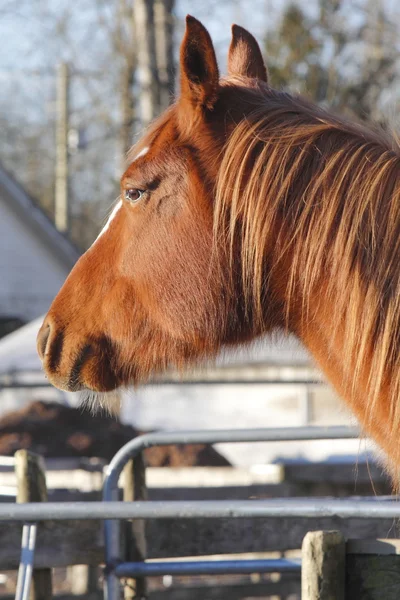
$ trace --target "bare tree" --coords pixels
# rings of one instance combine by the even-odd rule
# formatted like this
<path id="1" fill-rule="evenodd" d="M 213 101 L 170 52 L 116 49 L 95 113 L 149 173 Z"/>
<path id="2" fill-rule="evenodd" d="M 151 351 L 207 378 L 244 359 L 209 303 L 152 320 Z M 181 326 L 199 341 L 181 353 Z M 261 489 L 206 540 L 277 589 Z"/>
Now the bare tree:
<path id="1" fill-rule="evenodd" d="M 154 20 L 154 0 L 135 0 L 134 5 L 134 15 L 136 32 L 137 52 L 138 78 L 138 85 L 140 89 L 140 93 L 138 101 L 139 107 L 141 124 L 144 126 L 148 125 L 154 118 L 158 112 L 160 103 L 159 82 L 157 67 L 156 42 Z"/>
<path id="2" fill-rule="evenodd" d="M 318 0 L 319 12 L 315 15 L 308 14 L 299 3 L 292 2 L 287 7 L 276 30 L 269 32 L 266 43 L 273 83 L 279 87 L 296 89 L 319 103 L 328 105 L 363 120 L 379 121 L 383 121 L 382 98 L 400 79 L 399 62 L 397 55 L 398 33 L 385 4 L 380 0 L 370 0 L 354 9 L 358 18 L 348 22 L 348 3 L 344 0 Z"/>
<path id="3" fill-rule="evenodd" d="M 0 158 L 47 210 L 48 214 L 54 215 L 55 163 L 55 96 L 56 66 L 62 60 L 70 64 L 70 95 L 68 129 L 79 142 L 69 149 L 69 197 L 71 220 L 71 234 L 79 245 L 86 247 L 97 233 L 107 206 L 118 193 L 118 179 L 125 164 L 126 153 L 134 141 L 134 136 L 169 103 L 173 84 L 173 0 L 87 0 L 75 5 L 61 1 L 57 7 L 47 0 L 38 3 L 21 0 L 15 18 L 19 20 L 25 15 L 36 23 L 32 40 L 35 62 L 41 65 L 34 74 L 26 71 L 14 73 L 15 83 L 13 91 L 8 81 L 8 93 L 0 101 L 5 116 L 0 143 Z M 12 16 L 15 10 L 10 2 L 6 12 Z M 36 87 L 40 92 L 40 96 L 31 93 Z M 10 97 L 15 99 L 13 106 L 9 101 Z"/>
<path id="4" fill-rule="evenodd" d="M 174 19 L 173 14 L 174 4 L 174 0 L 154 0 L 154 21 L 156 61 L 158 78 L 159 94 L 159 111 L 164 110 L 170 103 L 174 90 L 175 71 L 174 64 L 173 48 Z"/>

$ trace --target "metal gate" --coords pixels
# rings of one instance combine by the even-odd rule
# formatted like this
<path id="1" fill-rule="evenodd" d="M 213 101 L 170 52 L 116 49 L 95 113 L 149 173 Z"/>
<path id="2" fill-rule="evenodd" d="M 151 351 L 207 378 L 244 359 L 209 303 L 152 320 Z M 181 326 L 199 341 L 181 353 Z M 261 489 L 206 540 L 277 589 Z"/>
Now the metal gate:
<path id="1" fill-rule="evenodd" d="M 301 562 L 285 559 L 197 561 L 199 560 L 168 562 L 158 561 L 124 562 L 120 554 L 120 521 L 124 519 L 236 518 L 254 517 L 264 519 L 282 517 L 292 518 L 334 516 L 341 518 L 400 518 L 400 506 L 398 502 L 379 499 L 357 500 L 302 499 L 294 498 L 254 500 L 170 501 L 119 502 L 118 483 L 122 470 L 129 460 L 139 456 L 146 448 L 174 444 L 201 444 L 314 440 L 349 439 L 359 436 L 359 429 L 344 427 L 293 427 L 287 428 L 176 432 L 163 432 L 147 434 L 134 439 L 125 445 L 115 456 L 107 467 L 103 490 L 103 502 L 58 503 L 0 504 L 0 521 L 24 522 L 17 600 L 28 600 L 32 574 L 37 524 L 42 521 L 76 519 L 74 520 L 103 519 L 105 538 L 105 567 L 104 590 L 105 600 L 118 600 L 120 596 L 120 577 L 147 577 L 165 575 L 190 575 L 286 572 L 297 572 L 301 570 Z"/>

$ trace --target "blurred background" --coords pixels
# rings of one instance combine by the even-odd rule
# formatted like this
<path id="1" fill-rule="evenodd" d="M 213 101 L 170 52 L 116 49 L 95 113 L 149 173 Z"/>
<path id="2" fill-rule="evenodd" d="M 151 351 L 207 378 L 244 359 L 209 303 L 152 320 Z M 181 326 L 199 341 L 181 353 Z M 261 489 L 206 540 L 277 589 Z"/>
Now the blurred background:
<path id="1" fill-rule="evenodd" d="M 383 127 L 395 123 L 400 91 L 400 5 L 394 0 L 312 0 L 305 2 L 278 0 L 203 0 L 195 3 L 184 0 L 82 0 L 75 4 L 67 0 L 0 0 L 0 33 L 2 44 L 0 59 L 0 342 L 0 414 L 18 409 L 35 399 L 56 401 L 75 407 L 80 399 L 46 387 L 35 350 L 35 337 L 41 318 L 80 253 L 94 241 L 117 194 L 126 152 L 150 121 L 172 101 L 178 89 L 177 63 L 186 12 L 202 20 L 213 36 L 222 74 L 225 70 L 231 23 L 236 22 L 254 32 L 264 52 L 274 87 L 302 93 L 322 105 L 361 121 L 373 121 Z M 174 379 L 135 391 L 121 392 L 119 417 L 139 429 L 258 426 L 349 423 L 353 421 L 327 386 L 303 349 L 293 340 L 268 340 L 236 354 L 222 357 L 217 365 L 188 375 L 183 383 Z M 275 445 L 273 451 L 259 448 L 221 449 L 236 464 L 266 463 L 283 456 L 311 460 L 360 455 L 360 441 L 339 443 L 323 442 L 312 445 Z"/>
<path id="2" fill-rule="evenodd" d="M 97 236 L 118 193 L 126 153 L 151 120 L 170 104 L 179 89 L 177 66 L 186 13 L 190 13 L 202 21 L 212 34 L 222 74 L 224 74 L 232 22 L 246 27 L 257 37 L 267 61 L 272 86 L 305 95 L 319 104 L 358 120 L 395 128 L 400 96 L 400 3 L 396 0 L 203 0 L 196 2 L 175 0 L 0 0 L 0 371 L 0 502 L 17 495 L 12 459 L 7 458 L 23 447 L 45 456 L 50 500 L 100 498 L 103 466 L 126 441 L 146 430 L 165 429 L 234 428 L 356 424 L 300 345 L 293 339 L 262 340 L 243 350 L 221 356 L 216 363 L 180 376 L 174 373 L 138 390 L 120 390 L 113 397 L 114 416 L 110 416 L 101 409 L 94 415 L 79 408 L 80 396 L 57 391 L 46 383 L 36 351 L 36 335 L 44 314 L 76 260 Z M 364 439 L 283 443 L 154 448 L 145 452 L 147 485 L 150 498 L 236 498 L 390 493 L 391 485 L 379 464 L 369 462 L 371 443 Z M 97 568 L 90 567 L 85 576 L 74 570 L 58 574 L 57 590 L 99 591 Z M 0 593 L 14 590 L 15 576 L 0 575 Z M 287 532 L 280 550 L 300 548 L 301 536 L 293 542 Z M 287 592 L 278 597 L 300 598 L 298 579 Z M 251 577 L 240 581 L 263 584 L 271 583 L 267 576 L 257 579 Z M 164 590 L 172 585 L 172 577 L 152 585 Z"/>
<path id="3" fill-rule="evenodd" d="M 222 74 L 225 70 L 231 23 L 237 22 L 252 31 L 262 46 L 274 86 L 303 93 L 319 103 L 363 120 L 381 123 L 394 114 L 400 90 L 399 33 L 400 5 L 394 0 L 314 0 L 299 2 L 280 0 L 204 0 L 194 3 L 187 0 L 83 0 L 77 4 L 64 0 L 22 0 L 18 3 L 2 0 L 0 4 L 0 32 L 3 48 L 0 59 L 0 114 L 1 124 L 0 159 L 2 164 L 81 250 L 87 248 L 97 235 L 111 202 L 118 193 L 118 183 L 127 150 L 149 121 L 169 104 L 177 90 L 177 59 L 186 13 L 191 12 L 207 26 L 214 40 Z M 65 195 L 65 186 L 68 194 L 68 219 L 57 213 L 57 194 Z"/>

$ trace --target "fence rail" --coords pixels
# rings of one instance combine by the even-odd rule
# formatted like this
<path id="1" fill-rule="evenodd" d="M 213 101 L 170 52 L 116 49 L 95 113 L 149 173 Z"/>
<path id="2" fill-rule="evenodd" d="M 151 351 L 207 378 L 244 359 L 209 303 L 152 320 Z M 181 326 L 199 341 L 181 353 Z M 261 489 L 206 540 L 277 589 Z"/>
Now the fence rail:
<path id="1" fill-rule="evenodd" d="M 121 502 L 117 501 L 103 502 L 57 503 L 47 502 L 44 507 L 42 503 L 32 503 L 24 505 L 4 504 L 0 505 L 0 521 L 17 522 L 37 522 L 96 519 L 105 520 L 146 519 L 156 520 L 181 518 L 186 519 L 221 519 L 225 518 L 282 519 L 314 518 L 359 519 L 400 519 L 400 503 L 397 497 L 380 498 L 373 497 L 360 500 L 334 499 L 311 499 L 307 500 L 287 498 L 276 500 L 265 499 L 261 500 L 181 501 L 169 501 Z"/>
<path id="2" fill-rule="evenodd" d="M 120 577 L 128 577 L 142 591 L 141 595 L 131 592 L 131 598 L 147 597 L 144 581 L 149 577 L 167 574 L 199 574 L 292 572 L 294 576 L 299 572 L 300 563 L 284 559 L 206 561 L 202 560 L 152 561 L 147 559 L 224 553 L 223 547 L 216 548 L 215 536 L 222 533 L 228 522 L 236 530 L 237 552 L 281 550 L 279 539 L 292 543 L 292 548 L 299 548 L 306 532 L 315 529 L 340 529 L 343 535 L 353 537 L 356 529 L 362 538 L 366 532 L 384 536 L 393 527 L 393 520 L 400 517 L 400 504 L 396 498 L 335 499 L 325 498 L 304 499 L 294 498 L 251 500 L 163 501 L 137 501 L 143 492 L 135 486 L 144 487 L 144 464 L 140 457 L 145 449 L 157 445 L 228 442 L 269 441 L 284 441 L 352 438 L 359 434 L 358 429 L 341 427 L 327 428 L 305 427 L 297 428 L 221 431 L 168 432 L 148 434 L 131 441 L 118 452 L 107 468 L 102 501 L 87 502 L 35 503 L 21 505 L 0 503 L 0 533 L 16 523 L 38 523 L 38 550 L 35 557 L 35 567 L 49 567 L 41 563 L 40 535 L 54 537 L 57 527 L 75 531 L 81 547 L 85 546 L 85 532 L 89 523 L 95 526 L 87 538 L 91 545 L 99 548 L 85 564 L 99 564 L 100 536 L 100 521 L 105 520 L 104 543 L 106 559 L 105 600 L 116 600 L 120 593 Z M 133 543 L 141 542 L 136 536 L 144 536 L 149 543 L 142 546 L 145 552 L 139 560 L 127 561 L 121 553 L 120 520 L 133 520 L 135 525 Z M 143 472 L 134 474 L 134 489 L 127 496 L 134 501 L 119 502 L 118 480 L 123 470 L 131 459 L 135 467 Z M 302 600 L 324 600 L 318 590 L 320 575 L 308 568 L 308 580 L 315 583 L 313 595 L 309 594 Z M 200 525 L 209 529 L 202 547 L 193 548 L 194 528 Z M 179 545 L 179 527 L 186 529 L 187 539 L 193 538 L 186 546 Z M 230 537 L 225 553 L 233 553 L 234 545 Z M 152 542 L 159 536 L 159 557 Z M 275 524 L 275 536 L 267 533 Z M 136 527 L 146 520 L 148 528 Z M 323 569 L 325 559 L 324 554 L 320 563 Z M 338 582 L 334 574 L 330 581 Z M 343 576 L 343 569 L 338 575 Z"/>
<path id="3" fill-rule="evenodd" d="M 338 427 L 292 427 L 290 428 L 241 429 L 233 430 L 156 432 L 141 436 L 127 443 L 114 457 L 106 469 L 103 493 L 103 499 L 107 504 L 118 499 L 118 480 L 129 460 L 136 460 L 146 448 L 172 444 L 207 444 L 222 443 L 294 441 L 316 439 L 339 439 L 356 437 L 360 434 L 358 428 Z M 156 511 L 157 515 L 163 514 L 165 518 L 186 518 L 203 517 L 207 518 L 240 517 L 253 516 L 253 510 L 258 507 L 251 501 L 234 501 L 235 505 L 227 501 L 203 501 L 195 507 L 193 502 L 176 503 L 175 511 L 169 512 L 173 507 L 174 502 L 160 503 Z M 120 542 L 121 538 L 119 521 L 108 517 L 104 524 L 104 532 L 106 555 L 106 565 L 124 564 L 121 555 Z M 107 570 L 104 587 L 105 600 L 116 600 L 119 595 L 119 579 L 113 567 Z M 135 502 L 136 506 L 142 508 L 143 515 L 129 518 L 143 519 L 151 502 Z M 139 595 L 143 597 L 145 586 L 144 578 L 137 577 L 134 585 L 141 591 Z M 265 504 L 262 500 L 259 507 L 260 511 Z M 143 563 L 143 569 L 148 568 L 148 563 Z M 280 509 L 280 502 L 276 508 Z"/>

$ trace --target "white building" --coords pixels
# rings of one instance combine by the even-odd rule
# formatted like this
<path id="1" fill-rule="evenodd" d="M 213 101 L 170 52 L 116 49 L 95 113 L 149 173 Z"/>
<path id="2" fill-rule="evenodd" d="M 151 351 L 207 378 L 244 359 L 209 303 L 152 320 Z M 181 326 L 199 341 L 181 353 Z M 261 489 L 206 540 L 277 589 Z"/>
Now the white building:
<path id="1" fill-rule="evenodd" d="M 0 164 L 0 336 L 10 331 L 20 324 L 27 322 L 45 313 L 69 272 L 79 256 L 79 252 L 69 239 L 57 230 L 52 222 L 38 205 L 4 168 Z"/>

